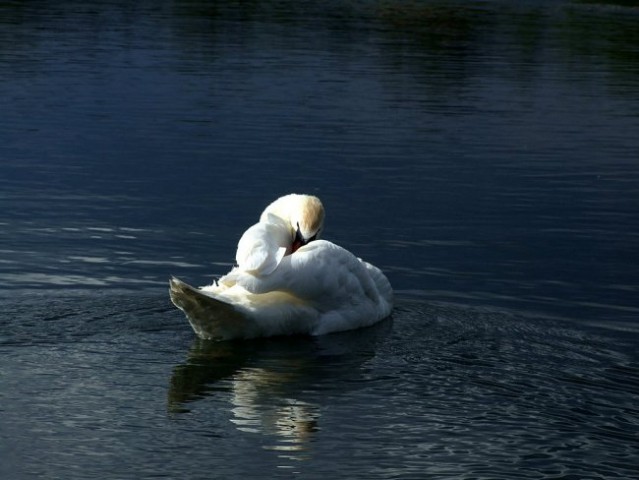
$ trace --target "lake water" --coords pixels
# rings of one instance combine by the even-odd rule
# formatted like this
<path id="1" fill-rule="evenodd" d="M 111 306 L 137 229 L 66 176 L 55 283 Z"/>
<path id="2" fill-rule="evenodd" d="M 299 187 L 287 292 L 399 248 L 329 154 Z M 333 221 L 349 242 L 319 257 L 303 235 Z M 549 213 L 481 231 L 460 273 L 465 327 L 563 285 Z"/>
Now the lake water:
<path id="1" fill-rule="evenodd" d="M 0 11 L 0 479 L 172 478 L 567 479 L 639 477 L 639 10 L 627 2 L 452 2 L 352 0 L 235 2 L 114 0 L 110 2 L 9 2 Z M 181 312 L 169 304 L 167 280 L 172 274 L 199 286 L 230 270 L 238 238 L 273 198 L 293 191 L 320 195 L 328 212 L 325 236 L 385 270 L 398 296 L 392 318 L 366 330 L 313 338 L 286 338 L 220 343 L 198 342 Z"/>

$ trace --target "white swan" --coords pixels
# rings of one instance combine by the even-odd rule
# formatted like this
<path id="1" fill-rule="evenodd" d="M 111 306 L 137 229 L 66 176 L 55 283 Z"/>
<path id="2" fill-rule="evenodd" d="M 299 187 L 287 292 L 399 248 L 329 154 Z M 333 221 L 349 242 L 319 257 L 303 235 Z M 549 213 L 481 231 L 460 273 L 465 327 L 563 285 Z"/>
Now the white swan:
<path id="1" fill-rule="evenodd" d="M 315 196 L 291 194 L 277 199 L 264 210 L 258 223 L 250 227 L 239 240 L 236 255 L 237 267 L 211 285 L 197 289 L 175 278 L 170 279 L 170 296 L 173 303 L 184 312 L 197 335 L 205 339 L 227 339 L 296 334 L 319 335 L 369 326 L 390 315 L 392 309 L 393 293 L 389 281 L 378 268 L 358 258 L 342 247 L 318 238 L 323 227 L 324 209 L 319 199 Z"/>

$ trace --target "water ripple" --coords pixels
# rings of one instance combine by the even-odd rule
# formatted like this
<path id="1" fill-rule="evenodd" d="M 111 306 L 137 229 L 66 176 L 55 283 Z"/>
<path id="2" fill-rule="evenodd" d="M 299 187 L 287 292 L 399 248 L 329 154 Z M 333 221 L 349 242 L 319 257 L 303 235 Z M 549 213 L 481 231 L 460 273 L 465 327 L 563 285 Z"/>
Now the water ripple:
<path id="1" fill-rule="evenodd" d="M 262 462 L 269 458 L 285 471 L 313 471 L 312 478 L 333 474 L 337 464 L 343 477 L 367 471 L 369 478 L 552 478 L 635 477 L 638 472 L 634 462 L 639 451 L 639 362 L 635 348 L 637 339 L 624 333 L 497 309 L 400 298 L 392 319 L 366 330 L 313 338 L 296 337 L 245 342 L 204 342 L 196 340 L 182 316 L 169 305 L 165 295 L 105 292 L 89 294 L 23 294 L 4 299 L 0 344 L 4 356 L 0 370 L 22 373 L 7 380 L 48 412 L 45 398 L 57 398 L 54 409 L 43 421 L 66 420 L 62 427 L 47 426 L 46 438 L 58 439 L 57 428 L 78 430 L 91 421 L 101 429 L 100 440 L 105 451 L 116 451 L 130 424 L 153 445 L 152 428 L 179 430 L 177 436 L 164 439 L 170 444 L 187 435 L 191 446 L 203 440 L 227 443 L 215 451 L 231 462 L 239 445 L 256 447 Z M 108 396 L 114 387 L 124 399 L 140 396 L 149 384 L 165 403 L 161 406 L 173 425 L 156 419 L 149 426 L 139 420 L 145 405 Z M 84 415 L 86 407 L 101 402 L 109 408 Z M 37 388 L 54 383 L 55 391 L 37 393 Z M 19 410 L 14 398 L 14 392 L 8 399 L 10 411 Z M 8 423 L 20 425 L 20 419 L 9 412 Z M 168 358 L 178 362 L 167 370 Z M 81 384 L 64 378 L 84 379 Z"/>
<path id="2" fill-rule="evenodd" d="M 392 388 L 395 408 L 406 416 L 406 421 L 385 421 L 383 411 L 376 415 L 376 421 L 386 425 L 382 434 L 392 436 L 402 431 L 404 446 L 413 435 L 420 445 L 418 457 L 428 464 L 443 464 L 454 471 L 454 465 L 462 461 L 468 470 L 458 478 L 512 478 L 513 466 L 517 466 L 520 478 L 548 478 L 559 475 L 587 478 L 595 472 L 607 472 L 614 463 L 619 475 L 633 477 L 639 470 L 630 460 L 639 452 L 639 412 L 636 407 L 639 400 L 639 367 L 631 340 L 578 329 L 566 323 L 460 306 L 410 303 L 401 306 L 396 316 L 393 340 L 386 347 L 392 352 L 397 376 Z M 438 468 L 426 472 L 437 474 Z"/>

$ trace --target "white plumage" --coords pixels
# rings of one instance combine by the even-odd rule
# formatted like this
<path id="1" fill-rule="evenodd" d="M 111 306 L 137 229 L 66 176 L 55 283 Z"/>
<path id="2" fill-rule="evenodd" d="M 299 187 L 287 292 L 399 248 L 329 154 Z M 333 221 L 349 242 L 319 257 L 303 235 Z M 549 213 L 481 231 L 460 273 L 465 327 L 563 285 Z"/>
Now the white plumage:
<path id="1" fill-rule="evenodd" d="M 318 335 L 368 326 L 390 315 L 392 308 L 392 289 L 387 279 L 379 269 L 356 257 L 344 248 L 324 240 L 317 240 L 323 226 L 324 210 L 317 197 L 291 194 L 280 198 L 267 207 L 260 218 L 260 222 L 249 228 L 239 240 L 236 256 L 237 266 L 211 286 L 196 289 L 175 278 L 170 281 L 170 293 L 173 303 L 185 313 L 197 335 L 206 339 L 253 338 L 263 336 L 302 334 Z"/>

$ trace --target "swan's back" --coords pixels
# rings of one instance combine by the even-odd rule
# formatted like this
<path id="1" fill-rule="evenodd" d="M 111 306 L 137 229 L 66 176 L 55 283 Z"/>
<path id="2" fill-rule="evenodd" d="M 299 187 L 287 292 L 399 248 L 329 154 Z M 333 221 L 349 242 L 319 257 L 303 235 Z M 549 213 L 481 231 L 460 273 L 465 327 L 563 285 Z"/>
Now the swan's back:
<path id="1" fill-rule="evenodd" d="M 221 278 L 216 286 L 207 287 L 205 290 L 237 304 L 245 299 L 245 305 L 250 308 L 260 296 L 279 291 L 290 296 L 287 307 L 293 304 L 316 313 L 317 317 L 309 327 L 309 333 L 320 334 L 357 328 L 370 325 L 389 315 L 391 311 L 393 299 L 392 289 L 387 279 L 379 269 L 359 259 L 348 251 L 328 241 L 317 240 L 299 249 L 295 254 L 285 256 L 275 271 L 264 277 L 253 275 L 238 268 Z"/>

